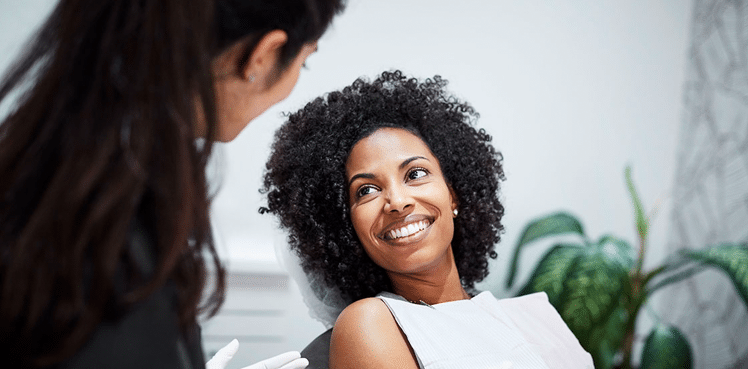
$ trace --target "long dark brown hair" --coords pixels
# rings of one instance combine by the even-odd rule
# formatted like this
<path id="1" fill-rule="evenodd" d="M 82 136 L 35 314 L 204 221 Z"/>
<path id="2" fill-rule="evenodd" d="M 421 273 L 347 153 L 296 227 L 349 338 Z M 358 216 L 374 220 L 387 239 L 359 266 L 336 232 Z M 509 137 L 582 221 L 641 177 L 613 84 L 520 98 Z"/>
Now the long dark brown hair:
<path id="1" fill-rule="evenodd" d="M 200 312 L 215 313 L 223 301 L 224 271 L 213 245 L 208 217 L 209 197 L 205 171 L 216 129 L 215 99 L 210 64 L 212 59 L 226 48 L 238 42 L 245 43 L 247 57 L 263 34 L 274 29 L 286 30 L 290 38 L 283 51 L 281 68 L 298 53 L 302 45 L 320 37 L 342 5 L 340 0 L 61 0 L 0 84 L 0 102 L 12 101 L 12 108 L 0 125 L 0 345 L 26 365 L 48 365 L 65 359 L 77 351 L 98 324 L 170 282 L 176 285 L 179 315 L 183 328 L 193 323 Z M 155 271 L 142 274 L 128 245 L 134 222 L 142 224 L 152 240 Z M 205 258 L 211 259 L 216 271 L 216 284 L 204 304 L 200 303 L 207 273 Z M 195 142 L 194 131 L 200 114 L 207 128 L 204 139 Z M 113 282 L 123 274 L 124 281 Z"/>

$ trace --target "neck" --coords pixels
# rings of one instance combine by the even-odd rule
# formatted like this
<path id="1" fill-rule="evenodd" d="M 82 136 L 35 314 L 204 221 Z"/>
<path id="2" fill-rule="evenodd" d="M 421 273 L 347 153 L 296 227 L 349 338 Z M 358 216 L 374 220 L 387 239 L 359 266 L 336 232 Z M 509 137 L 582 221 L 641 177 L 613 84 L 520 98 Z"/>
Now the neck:
<path id="1" fill-rule="evenodd" d="M 446 257 L 436 265 L 418 272 L 410 273 L 388 273 L 393 287 L 393 292 L 403 297 L 408 300 L 417 302 L 422 301 L 431 305 L 446 302 L 466 299 L 470 298 L 462 286 L 452 251 L 450 247 Z"/>

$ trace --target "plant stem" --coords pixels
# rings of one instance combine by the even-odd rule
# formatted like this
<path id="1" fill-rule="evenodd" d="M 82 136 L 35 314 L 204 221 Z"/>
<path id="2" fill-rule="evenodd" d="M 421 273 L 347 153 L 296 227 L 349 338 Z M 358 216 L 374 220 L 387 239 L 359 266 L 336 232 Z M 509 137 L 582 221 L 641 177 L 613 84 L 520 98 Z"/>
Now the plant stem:
<path id="1" fill-rule="evenodd" d="M 663 279 L 648 289 L 650 294 L 659 289 L 670 284 L 677 282 L 690 277 L 702 271 L 707 269 L 708 266 L 701 264 L 691 266 L 687 269 L 683 270 L 676 274 L 675 273 Z"/>
<path id="2" fill-rule="evenodd" d="M 627 312 L 628 314 L 623 345 L 623 354 L 624 354 L 622 366 L 623 369 L 632 369 L 632 355 L 636 324 L 639 311 L 646 301 L 648 294 L 646 290 L 646 285 L 643 283 L 645 278 L 641 274 L 637 273 L 631 277 L 631 295 L 627 304 Z"/>
<path id="3" fill-rule="evenodd" d="M 704 267 L 700 265 L 692 266 L 685 270 L 670 276 L 661 281 L 651 288 L 647 286 L 652 279 L 665 272 L 680 269 L 692 262 L 686 260 L 670 265 L 663 265 L 645 274 L 642 274 L 641 267 L 645 249 L 644 244 L 645 240 L 640 238 L 641 246 L 636 268 L 632 273 L 630 277 L 631 287 L 630 295 L 627 300 L 627 312 L 628 314 L 622 351 L 624 356 L 621 369 L 632 369 L 633 347 L 635 335 L 636 323 L 639 313 L 651 293 L 663 286 L 678 281 L 701 271 Z"/>
<path id="4" fill-rule="evenodd" d="M 640 277 L 642 276 L 642 271 L 644 258 L 646 250 L 646 233 L 638 232 L 639 238 L 639 249 L 636 266 L 635 272 L 635 276 Z"/>
<path id="5" fill-rule="evenodd" d="M 648 294 L 646 284 L 652 277 L 663 270 L 659 268 L 652 273 L 648 273 L 645 277 L 642 273 L 643 263 L 646 250 L 646 231 L 641 232 L 641 227 L 638 232 L 640 245 L 635 272 L 631 278 L 631 296 L 627 306 L 628 314 L 628 319 L 626 327 L 626 332 L 624 344 L 624 348 L 623 369 L 632 369 L 633 346 L 634 342 L 637 318 L 640 310 L 647 298 Z M 645 229 L 647 221 L 645 217 Z"/>
<path id="6" fill-rule="evenodd" d="M 644 286 L 646 286 L 649 282 L 651 280 L 655 277 L 664 272 L 668 269 L 666 265 L 663 265 L 647 273 L 644 277 L 642 284 Z"/>

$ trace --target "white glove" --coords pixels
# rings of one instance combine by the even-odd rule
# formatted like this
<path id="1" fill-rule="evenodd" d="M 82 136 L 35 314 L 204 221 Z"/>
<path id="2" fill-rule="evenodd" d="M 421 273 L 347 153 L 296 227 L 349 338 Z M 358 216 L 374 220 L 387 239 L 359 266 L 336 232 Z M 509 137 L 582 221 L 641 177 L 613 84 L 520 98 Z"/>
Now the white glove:
<path id="1" fill-rule="evenodd" d="M 300 357 L 299 351 L 291 351 L 273 357 L 241 369 L 303 369 L 307 367 L 309 363 L 307 359 Z M 233 357 L 238 350 L 239 344 L 235 338 L 227 345 L 219 350 L 206 364 L 206 369 L 225 369 L 228 363 Z"/>

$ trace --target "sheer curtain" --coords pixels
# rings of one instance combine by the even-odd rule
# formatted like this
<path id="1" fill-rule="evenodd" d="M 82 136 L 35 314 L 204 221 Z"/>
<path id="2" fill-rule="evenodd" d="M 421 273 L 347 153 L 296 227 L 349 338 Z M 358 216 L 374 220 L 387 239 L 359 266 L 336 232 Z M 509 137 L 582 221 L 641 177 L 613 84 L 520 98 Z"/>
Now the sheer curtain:
<path id="1" fill-rule="evenodd" d="M 687 75 L 684 90 L 684 113 L 678 147 L 676 176 L 673 192 L 673 205 L 668 251 L 673 252 L 682 249 L 696 249 L 722 242 L 748 241 L 748 0 L 695 0 L 694 5 Z M 748 309 L 738 296 L 728 278 L 717 271 L 707 271 L 671 287 L 662 293 L 660 311 L 668 311 L 664 319 L 677 326 L 687 335 L 693 348 L 696 368 L 748 368 Z"/>

